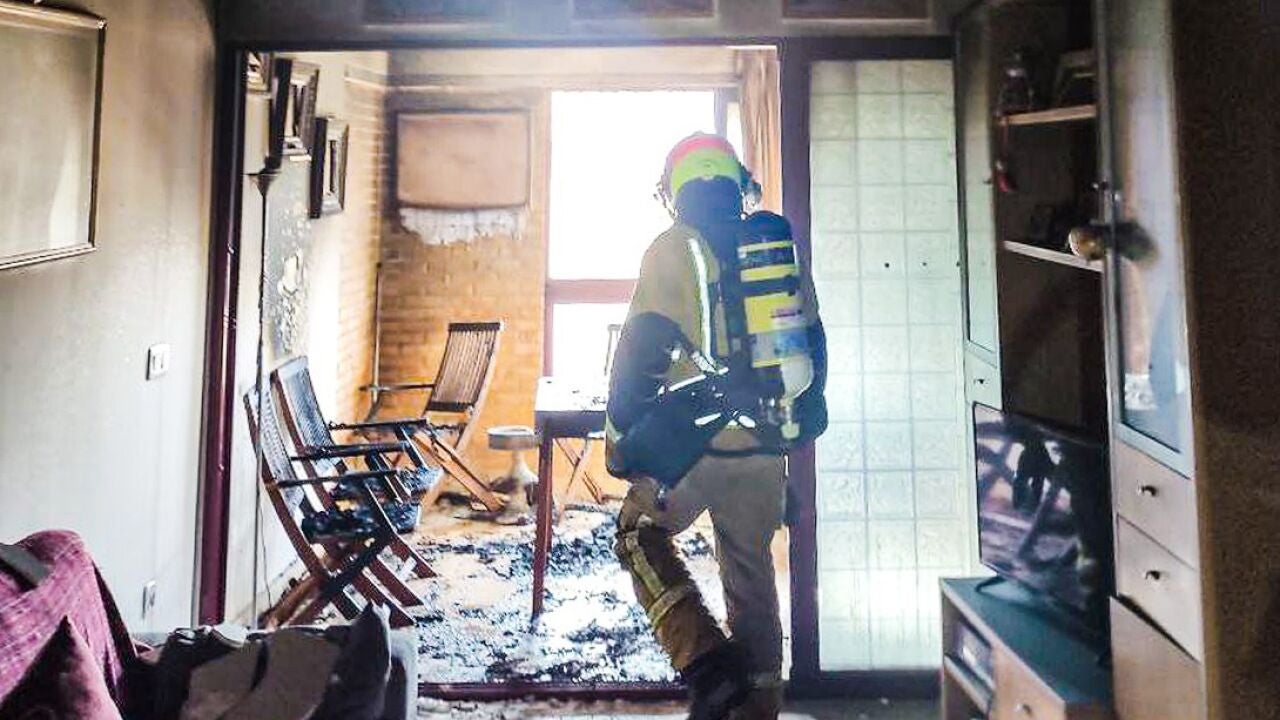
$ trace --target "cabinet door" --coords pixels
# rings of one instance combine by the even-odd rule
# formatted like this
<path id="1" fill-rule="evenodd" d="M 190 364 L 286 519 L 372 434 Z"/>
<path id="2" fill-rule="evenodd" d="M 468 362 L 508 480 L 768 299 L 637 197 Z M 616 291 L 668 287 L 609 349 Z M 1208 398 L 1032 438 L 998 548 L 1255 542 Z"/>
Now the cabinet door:
<path id="1" fill-rule="evenodd" d="M 1181 220 L 1172 69 L 1171 0 L 1099 0 L 1099 47 L 1103 49 L 1104 110 L 1106 117 L 1104 143 L 1111 153 L 1104 163 L 1104 180 L 1109 186 L 1109 217 L 1111 229 L 1111 299 L 1108 317 L 1114 342 L 1113 379 L 1118 436 L 1186 475 L 1191 470 L 1190 390 L 1185 319 L 1184 273 L 1181 252 Z"/>
<path id="2" fill-rule="evenodd" d="M 996 279 L 996 242 L 991 165 L 992 161 L 991 62 L 991 10 L 985 3 L 964 14 L 958 23 L 956 35 L 956 95 L 958 127 L 957 135 L 963 222 L 965 310 L 966 336 L 970 343 L 998 356 L 998 333 Z"/>

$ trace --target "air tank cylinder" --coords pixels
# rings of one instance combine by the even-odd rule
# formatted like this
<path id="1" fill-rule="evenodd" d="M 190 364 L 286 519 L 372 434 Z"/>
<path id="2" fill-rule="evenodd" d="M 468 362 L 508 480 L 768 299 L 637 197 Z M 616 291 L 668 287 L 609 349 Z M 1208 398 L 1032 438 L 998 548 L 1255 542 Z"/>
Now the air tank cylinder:
<path id="1" fill-rule="evenodd" d="M 738 250 L 741 289 L 749 342 L 752 368 L 768 393 L 765 403 L 785 440 L 794 440 L 800 435 L 800 427 L 794 412 L 794 400 L 810 386 L 814 379 L 814 369 L 808 339 L 809 323 L 805 313 L 800 270 L 788 220 L 774 213 L 759 212 L 747 217 Z"/>

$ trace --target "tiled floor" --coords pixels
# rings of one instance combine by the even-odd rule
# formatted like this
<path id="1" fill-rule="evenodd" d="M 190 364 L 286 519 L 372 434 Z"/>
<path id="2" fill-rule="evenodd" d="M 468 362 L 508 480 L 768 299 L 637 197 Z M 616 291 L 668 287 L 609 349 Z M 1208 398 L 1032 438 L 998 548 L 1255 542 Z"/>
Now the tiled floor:
<path id="1" fill-rule="evenodd" d="M 684 707 L 677 703 L 631 703 L 621 702 L 575 703 L 548 701 L 505 703 L 448 703 L 424 698 L 419 704 L 419 720 L 455 720 L 463 718 L 482 720 L 514 720 L 522 718 L 589 720 L 683 720 L 687 717 Z M 804 701 L 790 704 L 782 716 L 782 720 L 937 720 L 938 704 L 931 701 L 846 701 Z"/>

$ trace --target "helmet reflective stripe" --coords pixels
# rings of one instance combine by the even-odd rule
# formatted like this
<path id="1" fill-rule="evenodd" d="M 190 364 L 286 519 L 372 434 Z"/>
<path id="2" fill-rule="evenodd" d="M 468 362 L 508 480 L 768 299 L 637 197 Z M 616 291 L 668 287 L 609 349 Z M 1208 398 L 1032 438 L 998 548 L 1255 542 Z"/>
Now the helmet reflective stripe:
<path id="1" fill-rule="evenodd" d="M 666 159 L 662 181 L 663 191 L 674 199 L 683 185 L 691 180 L 725 177 L 740 185 L 746 181 L 747 173 L 740 162 L 732 145 L 723 137 L 699 132 L 683 139 L 673 148 Z"/>
<path id="2" fill-rule="evenodd" d="M 711 310 L 708 289 L 708 276 L 706 260 L 699 239 L 695 236 L 690 236 L 687 241 L 696 276 L 695 280 L 699 301 L 699 318 L 701 343 L 700 350 L 707 354 L 713 354 L 711 327 Z"/>
<path id="3" fill-rule="evenodd" d="M 740 185 L 743 179 L 742 167 L 736 157 L 717 148 L 706 148 L 694 150 L 686 154 L 672 166 L 670 178 L 670 192 L 674 198 L 684 185 L 693 180 L 705 180 L 723 176 Z"/>

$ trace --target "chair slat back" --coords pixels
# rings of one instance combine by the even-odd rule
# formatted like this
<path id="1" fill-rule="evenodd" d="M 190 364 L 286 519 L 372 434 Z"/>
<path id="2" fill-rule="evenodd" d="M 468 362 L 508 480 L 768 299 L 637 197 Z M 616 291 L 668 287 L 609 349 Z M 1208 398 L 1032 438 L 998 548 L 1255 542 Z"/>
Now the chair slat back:
<path id="1" fill-rule="evenodd" d="M 503 322 L 486 322 L 482 323 L 453 323 L 449 325 L 445 350 L 425 412 L 446 412 L 463 413 L 471 411 L 482 402 L 495 368 L 500 336 L 503 328 Z"/>
<path id="2" fill-rule="evenodd" d="M 260 423 L 258 415 L 258 394 L 256 386 L 244 395 L 244 399 L 250 432 L 256 447 L 261 447 L 263 464 L 260 469 L 261 479 L 269 488 L 269 492 L 278 493 L 288 506 L 290 515 L 296 521 L 305 511 L 301 504 L 310 501 L 301 487 L 280 488 L 273 483 L 297 480 L 298 476 L 293 466 L 281 428 L 274 400 L 270 392 L 264 393 L 262 399 L 262 411 L 267 421 Z"/>
<path id="3" fill-rule="evenodd" d="M 323 413 L 310 376 L 308 359 L 303 355 L 283 364 L 271 374 L 272 385 L 280 395 L 281 405 L 286 426 L 299 448 L 325 448 L 334 445 L 334 440 Z M 309 468 L 318 475 L 333 475 L 345 469 L 335 460 L 325 460 L 308 461 Z"/>
<path id="4" fill-rule="evenodd" d="M 623 325 L 619 324 L 609 324 L 607 327 L 607 340 L 603 372 L 604 378 L 609 378 L 612 371 L 614 358 L 621 334 Z"/>

